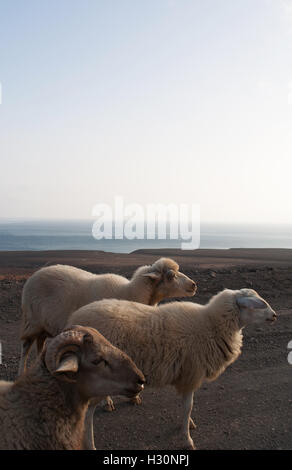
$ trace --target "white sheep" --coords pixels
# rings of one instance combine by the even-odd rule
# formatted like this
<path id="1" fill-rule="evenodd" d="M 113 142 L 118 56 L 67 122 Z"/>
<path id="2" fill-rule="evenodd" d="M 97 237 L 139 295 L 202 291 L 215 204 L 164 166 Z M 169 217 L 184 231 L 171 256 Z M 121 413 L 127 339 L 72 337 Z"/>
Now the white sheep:
<path id="1" fill-rule="evenodd" d="M 151 305 L 155 305 L 164 298 L 191 296 L 195 294 L 197 284 L 179 271 L 179 266 L 172 259 L 162 258 L 151 265 L 138 268 L 130 281 L 124 277 L 110 273 L 97 275 L 71 266 L 61 265 L 55 265 L 43 268 L 34 273 L 25 284 L 22 295 L 22 321 L 20 333 L 21 343 L 21 356 L 19 368 L 19 375 L 25 370 L 27 358 L 32 344 L 36 339 L 39 353 L 41 351 L 45 336 L 54 336 L 61 332 L 68 320 L 70 313 L 91 302 L 105 298 L 114 298 L 131 300 Z"/>
<path id="2" fill-rule="evenodd" d="M 144 377 L 127 355 L 112 345 L 100 334 L 94 329 L 75 326 L 53 338 L 47 339 L 41 355 L 37 359 L 33 366 L 14 383 L 0 381 L 0 450 L 76 450 L 86 448 L 84 439 L 85 417 L 90 398 L 97 396 L 103 397 L 108 394 L 124 394 L 128 396 L 134 395 L 143 388 Z"/>
<path id="3" fill-rule="evenodd" d="M 145 375 L 147 385 L 154 387 L 163 387 L 167 385 L 174 385 L 178 393 L 182 395 L 183 403 L 183 448 L 193 449 L 194 445 L 188 429 L 194 425 L 191 416 L 194 392 L 200 387 L 203 382 L 215 380 L 240 355 L 242 343 L 242 328 L 252 322 L 276 319 L 276 315 L 267 302 L 252 289 L 231 290 L 225 289 L 210 300 L 205 306 L 189 302 L 173 302 L 154 307 L 132 302 L 113 299 L 95 302 L 83 307 L 71 315 L 69 323 L 71 322 L 96 328 L 112 343 L 126 352 L 135 362 Z M 94 448 L 94 442 L 90 442 L 92 431 L 93 416 L 95 404 L 93 400 L 89 409 L 86 427 L 88 446 Z"/>

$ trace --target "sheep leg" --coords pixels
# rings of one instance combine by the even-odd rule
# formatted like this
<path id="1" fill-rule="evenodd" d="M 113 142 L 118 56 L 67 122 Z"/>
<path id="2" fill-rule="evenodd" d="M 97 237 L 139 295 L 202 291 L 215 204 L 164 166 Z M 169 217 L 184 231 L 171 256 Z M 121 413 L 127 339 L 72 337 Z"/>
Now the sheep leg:
<path id="1" fill-rule="evenodd" d="M 85 418 L 85 426 L 83 444 L 83 449 L 86 450 L 96 450 L 94 440 L 93 419 L 96 406 L 96 404 L 89 404 L 87 412 Z"/>
<path id="2" fill-rule="evenodd" d="M 104 411 L 111 412 L 115 410 L 114 402 L 113 401 L 110 396 L 105 397 L 107 398 L 101 400 L 101 406 L 103 407 Z"/>
<path id="3" fill-rule="evenodd" d="M 113 401 L 110 396 L 107 396 L 106 399 L 106 404 L 107 402 L 105 409 L 110 412 L 115 410 L 115 407 Z"/>
<path id="4" fill-rule="evenodd" d="M 196 425 L 191 417 L 190 417 L 189 421 L 189 425 L 190 429 L 195 429 L 196 427 Z"/>
<path id="5" fill-rule="evenodd" d="M 114 402 L 113 401 L 110 396 L 107 396 L 105 401 L 104 399 L 103 403 L 104 409 L 109 412 L 111 412 L 115 410 Z M 128 400 L 135 405 L 139 405 L 142 403 L 142 399 L 139 394 Z"/>
<path id="6" fill-rule="evenodd" d="M 94 440 L 93 420 L 96 407 L 97 403 L 101 400 L 99 399 L 94 399 L 90 401 L 90 402 L 86 413 L 84 427 L 83 448 L 85 450 L 96 450 Z"/>
<path id="7" fill-rule="evenodd" d="M 84 426 L 83 449 L 86 450 L 96 450 L 94 439 L 94 435 L 93 422 L 94 415 L 97 404 L 103 401 L 101 397 L 97 397 L 95 398 L 90 400 L 90 402 L 86 413 Z M 108 397 L 110 396 L 106 397 L 106 401 L 109 402 L 109 401 L 113 403 L 110 397 Z"/>
<path id="8" fill-rule="evenodd" d="M 29 352 L 34 341 L 34 338 L 28 338 L 30 339 L 26 339 L 21 342 L 21 354 L 18 372 L 19 377 L 26 369 L 26 365 Z"/>
<path id="9" fill-rule="evenodd" d="M 140 395 L 139 394 L 130 399 L 130 402 L 136 405 L 141 405 L 142 403 L 142 399 Z"/>
<path id="10" fill-rule="evenodd" d="M 194 450 L 195 448 L 193 441 L 190 435 L 190 427 L 192 427 L 193 421 L 191 417 L 191 413 L 193 406 L 193 398 L 194 392 L 192 391 L 184 394 L 183 395 L 183 416 L 182 431 L 185 443 L 185 448 L 187 449 Z"/>

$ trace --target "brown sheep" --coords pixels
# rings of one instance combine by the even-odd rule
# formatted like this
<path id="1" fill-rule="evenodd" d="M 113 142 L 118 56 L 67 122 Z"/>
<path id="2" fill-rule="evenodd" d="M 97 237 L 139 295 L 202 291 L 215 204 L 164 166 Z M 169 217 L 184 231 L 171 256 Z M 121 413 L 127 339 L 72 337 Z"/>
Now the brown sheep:
<path id="1" fill-rule="evenodd" d="M 13 383 L 0 381 L 0 450 L 77 450 L 86 448 L 84 437 L 85 417 L 89 402 L 92 397 L 103 397 L 109 394 L 123 394 L 127 396 L 133 396 L 143 388 L 144 379 L 143 375 L 127 355 L 112 345 L 98 332 L 94 329 L 77 326 L 72 326 L 55 337 L 46 340 L 42 353 L 31 368 Z"/>

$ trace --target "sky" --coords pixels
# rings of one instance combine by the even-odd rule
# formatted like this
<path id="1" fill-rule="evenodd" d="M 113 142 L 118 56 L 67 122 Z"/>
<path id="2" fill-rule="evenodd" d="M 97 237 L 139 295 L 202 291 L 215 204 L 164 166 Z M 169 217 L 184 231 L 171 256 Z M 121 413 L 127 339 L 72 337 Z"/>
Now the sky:
<path id="1" fill-rule="evenodd" d="M 2 103 L 0 107 L 0 217 L 86 219 L 91 217 L 93 208 L 97 203 L 113 204 L 115 196 L 123 197 L 125 203 L 150 204 L 200 204 L 202 221 L 226 222 L 279 223 L 292 223 L 292 0 L 120 0 L 25 0 L 0 0 L 0 81 L 2 85 Z"/>

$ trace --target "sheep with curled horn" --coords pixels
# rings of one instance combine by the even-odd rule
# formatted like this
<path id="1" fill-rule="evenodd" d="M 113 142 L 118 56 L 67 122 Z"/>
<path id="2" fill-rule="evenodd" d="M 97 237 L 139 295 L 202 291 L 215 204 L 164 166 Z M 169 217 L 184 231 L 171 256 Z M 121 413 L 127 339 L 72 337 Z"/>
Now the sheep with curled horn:
<path id="1" fill-rule="evenodd" d="M 14 382 L 0 381 L 0 450 L 75 450 L 86 449 L 85 428 L 85 418 L 89 402 L 92 397 L 103 397 L 109 394 L 120 394 L 131 397 L 143 389 L 144 379 L 143 375 L 128 356 L 110 343 L 98 332 L 94 329 L 80 326 L 72 326 L 57 336 L 46 340 L 42 353 L 31 367 L 19 378 Z"/>

